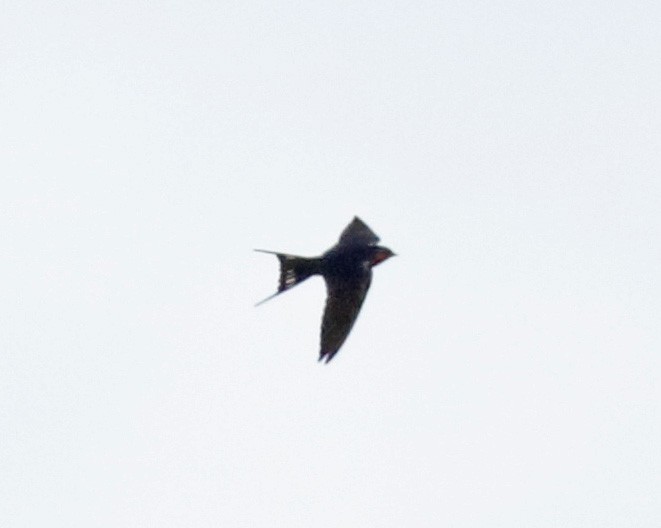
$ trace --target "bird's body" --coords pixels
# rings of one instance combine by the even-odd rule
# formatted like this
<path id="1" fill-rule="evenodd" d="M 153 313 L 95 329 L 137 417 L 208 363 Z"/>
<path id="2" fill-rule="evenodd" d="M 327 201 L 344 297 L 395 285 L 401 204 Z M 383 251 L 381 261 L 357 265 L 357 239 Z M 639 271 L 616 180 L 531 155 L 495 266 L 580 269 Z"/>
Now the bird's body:
<path id="1" fill-rule="evenodd" d="M 311 276 L 318 274 L 324 277 L 327 288 L 327 299 L 322 322 L 320 360 L 330 361 L 345 341 L 357 317 L 371 282 L 372 268 L 395 254 L 387 248 L 375 245 L 380 239 L 356 216 L 342 233 L 338 243 L 319 257 L 309 258 L 262 250 L 257 251 L 275 254 L 278 258 L 281 266 L 278 291 L 263 302 L 299 284 Z"/>

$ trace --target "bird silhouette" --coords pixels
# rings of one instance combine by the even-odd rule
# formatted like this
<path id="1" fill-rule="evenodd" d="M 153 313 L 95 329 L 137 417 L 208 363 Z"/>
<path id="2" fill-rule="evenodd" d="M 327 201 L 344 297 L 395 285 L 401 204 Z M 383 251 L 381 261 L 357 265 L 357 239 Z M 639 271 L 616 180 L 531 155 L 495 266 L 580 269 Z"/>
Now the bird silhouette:
<path id="1" fill-rule="evenodd" d="M 328 363 L 337 353 L 352 329 L 371 283 L 373 267 L 395 255 L 390 249 L 377 245 L 379 238 L 365 223 L 356 216 L 342 232 L 337 244 L 318 257 L 309 258 L 259 249 L 255 251 L 276 255 L 280 263 L 280 271 L 278 291 L 257 304 L 257 306 L 299 284 L 315 274 L 323 276 L 327 289 L 327 297 L 321 327 L 321 342 L 319 360 Z"/>

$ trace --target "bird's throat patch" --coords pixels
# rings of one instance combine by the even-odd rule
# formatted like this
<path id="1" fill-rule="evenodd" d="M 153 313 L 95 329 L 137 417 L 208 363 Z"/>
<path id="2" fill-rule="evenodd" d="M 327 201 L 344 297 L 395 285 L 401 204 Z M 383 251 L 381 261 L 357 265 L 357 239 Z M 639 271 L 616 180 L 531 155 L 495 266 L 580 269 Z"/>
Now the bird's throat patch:
<path id="1" fill-rule="evenodd" d="M 391 256 L 391 253 L 387 251 L 383 250 L 378 252 L 373 256 L 371 265 L 374 266 L 382 262 Z"/>

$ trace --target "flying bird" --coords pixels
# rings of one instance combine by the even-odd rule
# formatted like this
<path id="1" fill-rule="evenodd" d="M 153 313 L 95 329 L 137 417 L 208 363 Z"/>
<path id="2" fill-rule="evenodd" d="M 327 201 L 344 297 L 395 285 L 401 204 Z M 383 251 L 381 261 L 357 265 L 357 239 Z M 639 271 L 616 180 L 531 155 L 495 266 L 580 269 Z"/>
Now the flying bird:
<path id="1" fill-rule="evenodd" d="M 280 263 L 280 273 L 278 291 L 257 304 L 257 306 L 299 284 L 314 275 L 320 275 L 324 278 L 327 289 L 327 298 L 321 326 L 321 341 L 319 361 L 329 362 L 342 346 L 355 322 L 371 283 L 373 267 L 395 255 L 390 249 L 377 245 L 379 238 L 359 217 L 355 217 L 342 233 L 337 244 L 318 257 L 309 258 L 259 249 L 257 251 L 276 255 Z"/>

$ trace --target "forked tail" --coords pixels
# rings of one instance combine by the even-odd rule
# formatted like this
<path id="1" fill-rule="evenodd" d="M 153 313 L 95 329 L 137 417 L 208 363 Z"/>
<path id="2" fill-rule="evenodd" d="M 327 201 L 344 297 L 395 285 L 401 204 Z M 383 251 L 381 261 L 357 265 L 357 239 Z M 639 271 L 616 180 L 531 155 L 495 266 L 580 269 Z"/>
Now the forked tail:
<path id="1" fill-rule="evenodd" d="M 309 258 L 258 249 L 254 251 L 272 254 L 276 255 L 280 263 L 280 271 L 278 291 L 255 305 L 258 306 L 283 292 L 288 290 L 315 274 L 319 273 L 319 259 L 315 258 Z"/>

